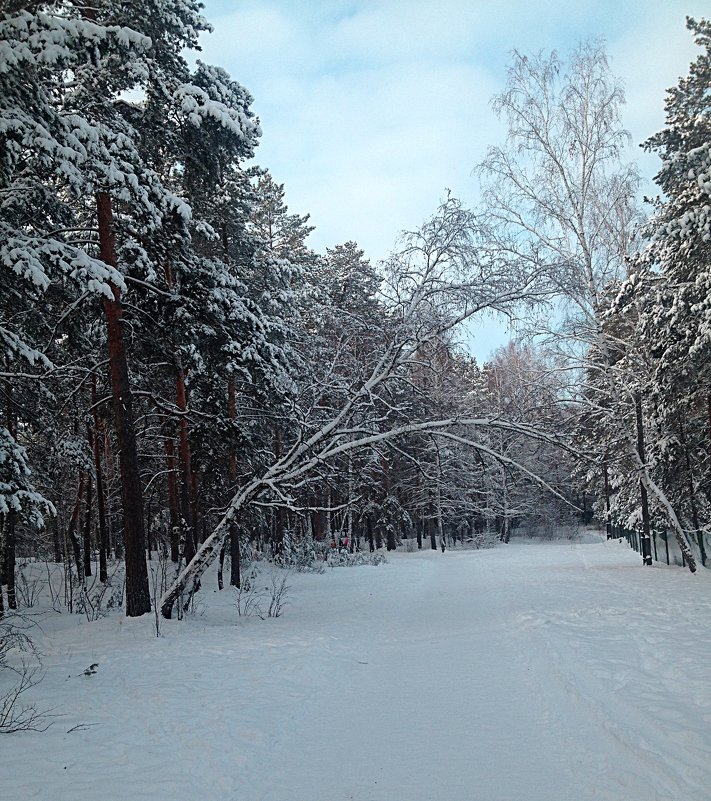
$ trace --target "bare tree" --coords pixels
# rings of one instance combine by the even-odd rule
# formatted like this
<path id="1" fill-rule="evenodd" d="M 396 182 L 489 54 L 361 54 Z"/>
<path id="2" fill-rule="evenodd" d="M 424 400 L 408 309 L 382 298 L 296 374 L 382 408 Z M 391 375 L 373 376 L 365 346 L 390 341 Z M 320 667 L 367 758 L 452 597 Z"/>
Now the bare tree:
<path id="1" fill-rule="evenodd" d="M 637 211 L 633 200 L 639 182 L 635 168 L 621 161 L 630 135 L 621 127 L 620 110 L 625 98 L 621 87 L 611 74 L 604 49 L 599 42 L 583 42 L 564 64 L 557 54 L 528 56 L 515 52 L 505 91 L 493 99 L 494 110 L 507 122 L 508 136 L 505 147 L 492 147 L 478 168 L 484 191 L 485 220 L 494 245 L 511 260 L 545 268 L 549 279 L 563 297 L 572 302 L 588 325 L 595 329 L 594 313 L 600 306 L 602 292 L 609 282 L 623 275 L 625 258 L 631 251 L 636 235 Z"/>

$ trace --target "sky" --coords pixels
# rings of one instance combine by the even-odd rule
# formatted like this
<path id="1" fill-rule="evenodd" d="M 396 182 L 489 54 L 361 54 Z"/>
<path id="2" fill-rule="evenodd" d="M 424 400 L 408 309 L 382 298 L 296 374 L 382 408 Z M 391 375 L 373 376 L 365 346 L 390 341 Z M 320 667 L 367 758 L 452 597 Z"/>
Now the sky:
<path id="1" fill-rule="evenodd" d="M 699 52 L 685 26 L 685 16 L 710 16 L 709 0 L 463 0 L 332 0 L 325 2 L 298 0 L 206 0 L 204 14 L 215 30 L 201 38 L 201 60 L 223 67 L 250 91 L 263 133 L 256 160 L 284 184 L 290 212 L 310 215 L 315 229 L 309 244 L 318 251 L 354 239 L 374 263 L 388 255 L 401 231 L 415 228 L 433 212 L 447 188 L 472 206 L 477 201 L 477 181 L 472 171 L 490 145 L 503 143 L 505 132 L 490 106 L 490 98 L 503 88 L 511 51 L 534 52 L 554 49 L 563 55 L 585 37 L 604 39 L 614 73 L 624 82 L 627 100 L 622 119 L 632 138 L 629 159 L 638 161 L 645 180 L 644 193 L 656 194 L 652 179 L 659 165 L 655 155 L 644 154 L 638 145 L 664 125 L 664 91 L 676 83 Z M 471 348 L 480 361 L 508 338 L 503 326 L 488 320 L 476 329 Z"/>

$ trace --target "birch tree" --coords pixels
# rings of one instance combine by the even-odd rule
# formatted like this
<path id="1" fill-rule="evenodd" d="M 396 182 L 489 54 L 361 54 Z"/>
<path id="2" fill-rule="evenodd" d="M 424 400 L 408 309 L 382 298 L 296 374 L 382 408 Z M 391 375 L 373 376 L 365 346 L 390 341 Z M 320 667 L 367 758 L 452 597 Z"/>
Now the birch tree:
<path id="1" fill-rule="evenodd" d="M 570 367 L 582 368 L 584 353 L 591 347 L 600 355 L 595 367 L 603 374 L 598 389 L 608 398 L 622 399 L 632 413 L 623 417 L 635 420 L 635 391 L 619 380 L 612 365 L 619 361 L 618 344 L 601 323 L 610 284 L 626 278 L 628 259 L 636 251 L 639 216 L 633 201 L 638 182 L 634 168 L 622 161 L 628 135 L 621 126 L 620 111 L 625 98 L 621 87 L 610 71 L 603 47 L 597 42 L 583 42 L 563 61 L 557 54 L 528 56 L 515 52 L 504 92 L 494 98 L 493 107 L 508 125 L 507 146 L 491 148 L 478 170 L 483 184 L 485 209 L 483 218 L 493 245 L 505 253 L 512 264 L 523 262 L 542 266 L 567 311 L 556 331 L 545 325 L 537 330 L 552 337 L 568 355 Z M 673 508 L 659 485 L 652 478 L 648 463 L 639 453 L 636 425 L 624 432 L 621 442 L 639 477 L 640 496 L 653 495 L 665 514 L 692 571 L 696 563 Z M 643 563 L 652 564 L 648 526 L 643 539 Z"/>

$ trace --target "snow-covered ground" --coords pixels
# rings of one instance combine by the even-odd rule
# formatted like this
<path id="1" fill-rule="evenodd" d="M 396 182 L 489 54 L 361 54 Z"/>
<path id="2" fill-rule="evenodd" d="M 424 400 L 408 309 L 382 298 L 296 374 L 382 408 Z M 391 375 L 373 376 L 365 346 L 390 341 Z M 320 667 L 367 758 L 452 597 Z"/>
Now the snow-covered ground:
<path id="1" fill-rule="evenodd" d="M 280 619 L 238 618 L 230 591 L 201 593 L 204 611 L 182 621 L 163 622 L 163 637 L 156 639 L 151 617 L 131 621 L 117 615 L 91 624 L 65 614 L 45 618 L 39 642 L 47 675 L 33 696 L 62 715 L 47 732 L 0 737 L 0 786 L 3 798 L 61 801 L 344 801 L 710 801 L 711 792 L 711 584 L 707 574 L 694 576 L 674 567 L 641 568 L 639 556 L 618 542 L 514 544 L 489 551 L 398 553 L 378 567 L 336 568 L 323 575 L 292 574 L 288 609 Z M 98 662 L 96 673 L 85 678 L 81 672 Z"/>

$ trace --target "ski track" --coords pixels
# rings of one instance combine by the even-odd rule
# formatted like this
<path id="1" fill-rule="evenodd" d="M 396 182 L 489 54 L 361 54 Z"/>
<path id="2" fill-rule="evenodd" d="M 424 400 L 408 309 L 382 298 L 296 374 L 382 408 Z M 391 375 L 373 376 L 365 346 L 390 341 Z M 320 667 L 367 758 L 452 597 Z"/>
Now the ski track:
<path id="1" fill-rule="evenodd" d="M 163 623 L 163 637 L 155 638 L 152 619 L 111 618 L 83 625 L 66 614 L 46 616 L 38 644 L 44 655 L 45 680 L 32 692 L 39 705 L 60 715 L 47 733 L 23 733 L 0 738 L 0 784 L 5 798 L 62 801 L 160 801 L 525 801 L 708 801 L 711 797 L 711 646 L 705 634 L 711 615 L 711 583 L 705 570 L 696 576 L 667 567 L 641 568 L 639 557 L 619 542 L 513 544 L 490 551 L 394 554 L 387 565 L 291 575 L 290 604 L 280 619 L 238 618 L 229 593 L 202 592 L 203 614 Z M 97 674 L 85 678 L 81 672 L 96 661 Z"/>

